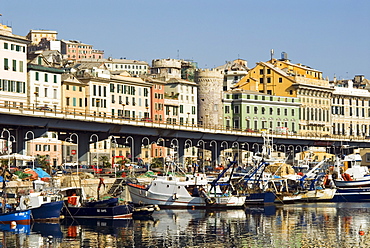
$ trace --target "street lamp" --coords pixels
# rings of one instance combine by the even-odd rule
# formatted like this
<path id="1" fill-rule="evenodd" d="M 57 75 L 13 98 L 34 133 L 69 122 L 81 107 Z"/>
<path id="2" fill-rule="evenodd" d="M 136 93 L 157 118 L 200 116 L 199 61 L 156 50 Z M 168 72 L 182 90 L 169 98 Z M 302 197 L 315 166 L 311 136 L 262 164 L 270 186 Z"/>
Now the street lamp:
<path id="1" fill-rule="evenodd" d="M 197 143 L 198 148 L 200 146 L 200 142 L 202 142 L 202 161 L 203 173 L 205 172 L 204 157 L 205 144 L 204 140 L 199 140 Z"/>
<path id="2" fill-rule="evenodd" d="M 160 157 L 162 156 L 163 158 L 162 148 L 161 147 L 165 147 L 165 139 L 161 138 L 158 138 L 156 144 L 156 145 L 160 147 Z M 161 141 L 162 141 L 162 146 L 159 146 Z"/>
<path id="3" fill-rule="evenodd" d="M 115 174 L 115 178 L 116 176 L 116 165 L 114 163 L 114 156 L 118 156 L 116 154 L 116 150 L 118 143 L 117 145 L 117 141 L 115 137 L 113 136 L 111 136 L 111 143 L 114 143 L 115 144 L 114 149 L 115 149 L 114 151 L 114 155 L 112 154 L 113 159 L 112 162 L 112 166 L 114 166 Z"/>
<path id="4" fill-rule="evenodd" d="M 32 150 L 31 156 L 32 156 L 33 167 L 32 167 L 34 171 L 34 164 L 35 166 L 34 161 L 34 143 L 35 135 L 33 131 L 27 131 L 25 135 L 25 139 L 28 139 L 28 134 L 32 134 L 31 148 Z"/>
<path id="5" fill-rule="evenodd" d="M 132 136 L 128 136 L 126 139 L 126 142 L 124 143 L 129 144 L 128 141 L 128 139 L 131 139 L 131 148 L 130 146 L 131 159 L 132 161 L 130 162 L 134 162 L 135 161 L 134 148 L 134 138 Z M 131 152 L 132 150 L 132 154 Z"/>
<path id="6" fill-rule="evenodd" d="M 93 137 L 97 138 L 96 139 L 96 143 L 100 142 L 99 141 L 99 139 L 98 135 L 94 134 L 93 133 L 90 137 L 90 142 L 93 142 Z M 97 156 L 97 160 L 96 173 L 98 173 L 99 167 L 99 153 L 100 152 L 96 151 Z M 90 151 L 90 146 L 89 148 L 89 153 Z M 95 174 L 95 169 L 94 172 Z M 97 150 L 99 150 L 98 148 Z M 89 157 L 90 159 L 90 156 Z M 90 166 L 90 163 L 89 164 Z"/>
<path id="7" fill-rule="evenodd" d="M 240 161 L 239 148 L 239 143 L 235 141 L 235 142 L 232 143 L 232 147 L 237 147 L 237 156 L 238 166 Z"/>
<path id="8" fill-rule="evenodd" d="M 227 150 L 228 150 L 228 143 L 226 141 L 222 141 L 220 146 L 223 148 L 225 143 L 226 147 L 226 148 L 223 152 L 224 161 L 226 162 L 227 158 L 226 159 L 225 153 L 228 154 L 224 151 Z"/>
<path id="9" fill-rule="evenodd" d="M 176 161 L 178 165 L 179 161 L 180 163 L 179 158 L 179 142 L 177 138 L 173 138 L 170 143 L 173 147 L 174 149 L 174 158 L 176 158 L 175 153 L 175 147 L 176 149 L 177 157 Z M 172 142 L 176 141 L 176 145 Z"/>
<path id="10" fill-rule="evenodd" d="M 249 165 L 250 150 L 250 148 L 249 143 L 245 143 L 241 144 L 243 149 L 245 146 L 246 144 L 248 148 L 247 149 L 247 165 Z"/>
<path id="11" fill-rule="evenodd" d="M 142 143 L 142 147 L 146 147 L 143 145 L 144 141 L 145 140 L 146 140 L 148 144 L 147 145 L 148 152 L 149 154 L 149 149 L 151 149 L 150 142 L 149 138 L 147 137 L 143 137 L 141 143 Z M 148 157 L 148 161 L 151 160 L 151 156 L 150 154 L 150 160 L 149 158 L 148 156 L 147 159 Z M 151 162 L 147 163 L 150 164 L 150 163 Z M 142 157 L 144 157 L 143 155 Z"/>
<path id="12" fill-rule="evenodd" d="M 11 135 L 9 130 L 7 129 L 3 129 L 2 134 L 1 132 L 1 136 L 0 138 L 3 138 L 1 139 L 5 138 L 4 136 L 4 132 L 7 132 L 8 134 L 8 140 L 7 138 L 8 143 L 7 147 L 8 157 L 8 169 L 10 169 L 10 150 L 11 136 L 13 139 L 12 143 L 13 142 L 15 142 L 15 137 Z"/>
<path id="13" fill-rule="evenodd" d="M 258 153 L 259 153 L 259 144 L 258 143 L 254 143 L 252 146 L 252 149 L 254 149 L 254 153 Z M 256 151 L 256 146 L 257 148 L 257 152 Z"/>
<path id="14" fill-rule="evenodd" d="M 215 145 L 215 151 L 216 157 L 215 155 L 216 160 L 215 158 L 216 162 L 215 160 L 216 164 L 217 167 L 218 165 L 218 161 L 217 146 L 217 142 L 214 140 L 213 139 L 210 143 L 210 147 L 212 147 L 212 144 L 214 141 Z"/>
<path id="15" fill-rule="evenodd" d="M 78 149 L 79 142 L 78 135 L 76 133 L 72 133 L 69 138 L 70 141 L 73 141 L 72 137 L 75 136 L 76 138 L 76 143 L 77 147 L 76 151 L 76 155 L 77 159 L 76 157 L 77 165 L 77 176 L 79 172 L 79 164 Z"/>

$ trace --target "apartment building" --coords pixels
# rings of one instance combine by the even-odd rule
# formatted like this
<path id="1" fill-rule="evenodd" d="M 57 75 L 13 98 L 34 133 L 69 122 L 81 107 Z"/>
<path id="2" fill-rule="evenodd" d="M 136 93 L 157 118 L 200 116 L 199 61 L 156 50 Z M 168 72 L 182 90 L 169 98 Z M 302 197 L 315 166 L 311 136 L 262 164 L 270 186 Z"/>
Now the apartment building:
<path id="1" fill-rule="evenodd" d="M 79 62 L 84 63 L 94 63 L 99 62 L 104 63 L 107 68 L 112 72 L 116 72 L 116 74 L 120 74 L 122 72 L 128 72 L 131 76 L 135 76 L 136 77 L 148 74 L 149 68 L 148 62 L 136 60 L 120 59 L 114 59 L 110 57 L 110 58 L 106 59 L 100 58 L 102 59 L 91 59 L 93 58 L 88 59 L 84 58 L 85 59 L 80 59 Z"/>
<path id="2" fill-rule="evenodd" d="M 224 104 L 224 124 L 227 129 L 231 129 L 244 130 L 252 132 L 264 130 L 270 130 L 276 133 L 283 134 L 291 134 L 299 132 L 298 126 L 300 106 L 299 98 L 295 97 L 274 96 L 254 91 L 247 91 L 233 90 L 224 92 L 224 96 L 223 100 Z"/>
<path id="3" fill-rule="evenodd" d="M 61 109 L 62 105 L 62 87 L 61 78 L 64 71 L 63 69 L 53 67 L 46 59 L 43 55 L 43 51 L 36 51 L 28 53 L 28 64 L 27 62 L 28 82 L 29 86 L 27 89 L 27 94 L 28 98 L 27 103 L 30 107 L 47 111 L 52 111 L 57 109 Z"/>
<path id="4" fill-rule="evenodd" d="M 258 62 L 254 68 L 250 70 L 247 76 L 240 80 L 236 87 L 245 90 L 251 90 L 274 96 L 298 97 L 301 102 L 299 128 L 301 134 L 315 136 L 325 136 L 330 134 L 331 128 L 331 119 L 330 112 L 332 93 L 334 90 L 329 84 L 329 80 L 322 78 L 322 72 L 301 64 L 292 64 L 284 52 L 281 59 L 272 59 L 267 62 Z"/>
<path id="5" fill-rule="evenodd" d="M 344 80 L 346 81 L 334 82 L 334 87 L 333 96 L 331 100 L 332 132 L 333 135 L 356 136 L 364 136 L 370 136 L 370 92 L 367 90 L 358 88 L 354 88 L 352 80 Z"/>
<path id="6" fill-rule="evenodd" d="M 12 33 L 12 28 L 6 25 L 0 24 L 0 99 L 1 97 L 0 104 L 7 106 L 18 108 L 18 107 L 23 108 L 26 103 L 27 105 L 27 89 L 28 85 L 27 78 L 27 46 L 29 42 L 27 38 L 22 36 L 16 35 Z"/>

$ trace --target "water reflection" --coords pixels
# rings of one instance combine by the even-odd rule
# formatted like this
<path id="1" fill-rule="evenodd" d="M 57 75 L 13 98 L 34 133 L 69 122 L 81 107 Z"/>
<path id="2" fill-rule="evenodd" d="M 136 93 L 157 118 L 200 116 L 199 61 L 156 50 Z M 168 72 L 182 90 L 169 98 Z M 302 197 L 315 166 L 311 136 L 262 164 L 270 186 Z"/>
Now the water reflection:
<path id="1" fill-rule="evenodd" d="M 370 208 L 370 204 L 352 203 L 322 203 L 318 204 L 308 203 L 307 204 L 277 205 L 257 207 L 246 207 L 245 209 L 222 211 L 188 210 L 162 210 L 153 214 L 153 218 L 144 220 L 120 220 L 116 221 L 102 220 L 63 220 L 61 224 L 43 223 L 35 223 L 28 227 L 20 227 L 15 230 L 10 230 L 3 226 L 2 239 L 3 247 L 159 247 L 370 247 Z"/>

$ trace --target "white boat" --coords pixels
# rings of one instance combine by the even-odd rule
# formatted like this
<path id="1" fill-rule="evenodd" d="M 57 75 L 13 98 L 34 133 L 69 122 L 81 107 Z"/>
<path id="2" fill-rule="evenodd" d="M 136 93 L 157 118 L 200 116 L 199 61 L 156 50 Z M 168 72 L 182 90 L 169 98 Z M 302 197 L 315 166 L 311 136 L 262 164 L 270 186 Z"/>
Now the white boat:
<path id="1" fill-rule="evenodd" d="M 158 176 L 151 182 L 149 186 L 145 186 L 133 183 L 127 183 L 128 189 L 130 193 L 133 204 L 142 204 L 157 205 L 163 208 L 219 208 L 242 207 L 245 202 L 245 196 L 238 195 L 235 191 L 229 188 L 225 191 L 222 190 L 223 185 L 209 183 L 205 174 L 200 173 L 196 173 L 192 175 L 185 175 L 185 177 L 174 176 L 172 175 Z"/>
<path id="2" fill-rule="evenodd" d="M 352 154 L 345 156 L 341 162 L 338 158 L 335 168 L 335 172 L 332 174 L 337 177 L 334 180 L 335 185 L 339 188 L 360 187 L 370 187 L 370 174 L 367 166 L 361 166 L 361 162 L 362 160 L 360 154 Z M 345 172 L 341 174 L 341 170 Z"/>

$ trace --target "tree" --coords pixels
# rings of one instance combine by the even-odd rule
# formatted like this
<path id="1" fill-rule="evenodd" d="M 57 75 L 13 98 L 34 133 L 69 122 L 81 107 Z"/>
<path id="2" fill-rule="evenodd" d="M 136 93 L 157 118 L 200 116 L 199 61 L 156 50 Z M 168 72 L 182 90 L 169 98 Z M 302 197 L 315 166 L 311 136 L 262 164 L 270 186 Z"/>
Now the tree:
<path id="1" fill-rule="evenodd" d="M 50 174 L 51 174 L 50 158 L 49 155 L 38 155 L 37 159 L 39 164 L 40 164 L 41 168 L 45 170 Z"/>
<path id="2" fill-rule="evenodd" d="M 163 158 L 161 158 L 155 157 L 154 159 L 153 157 L 151 164 L 151 168 L 162 168 L 163 166 Z"/>
<path id="3" fill-rule="evenodd" d="M 102 156 L 101 158 L 100 156 L 100 160 L 102 163 L 103 167 L 108 168 L 106 167 L 111 167 L 111 163 L 109 162 L 109 158 L 106 156 Z"/>

